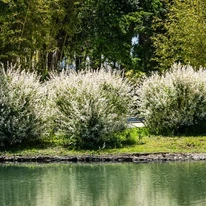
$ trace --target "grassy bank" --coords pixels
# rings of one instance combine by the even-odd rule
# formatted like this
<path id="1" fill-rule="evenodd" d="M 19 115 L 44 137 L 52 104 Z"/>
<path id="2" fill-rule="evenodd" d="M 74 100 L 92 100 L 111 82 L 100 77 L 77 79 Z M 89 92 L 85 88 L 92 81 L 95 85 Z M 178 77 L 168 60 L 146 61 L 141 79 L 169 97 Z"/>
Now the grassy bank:
<path id="1" fill-rule="evenodd" d="M 43 155 L 54 156 L 79 155 L 95 155 L 118 154 L 142 153 L 144 153 L 168 152 L 169 153 L 191 153 L 196 152 L 206 153 L 206 136 L 190 136 L 172 137 L 150 136 L 145 136 L 141 138 L 138 138 L 137 142 L 133 145 L 129 146 L 125 146 L 121 148 L 109 149 L 102 149 L 93 151 L 83 150 L 75 150 L 69 149 L 62 140 L 45 140 L 38 143 L 25 146 L 25 145 L 18 146 L 7 148 L 1 147 L 0 156 L 11 156 L 15 155 L 30 156 L 39 156 Z"/>

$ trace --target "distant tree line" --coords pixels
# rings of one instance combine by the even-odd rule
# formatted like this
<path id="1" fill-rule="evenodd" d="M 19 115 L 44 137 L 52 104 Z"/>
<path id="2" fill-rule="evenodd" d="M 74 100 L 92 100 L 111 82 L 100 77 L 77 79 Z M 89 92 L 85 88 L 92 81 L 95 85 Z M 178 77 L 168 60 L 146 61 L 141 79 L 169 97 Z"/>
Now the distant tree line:
<path id="1" fill-rule="evenodd" d="M 154 70 L 164 70 L 168 68 L 175 62 L 188 63 L 195 67 L 205 66 L 206 60 L 205 56 L 206 44 L 206 14 L 205 10 L 206 4 L 205 0 L 184 0 L 186 1 L 177 0 L 83 0 L 0 0 L 0 60 L 5 66 L 9 63 L 21 64 L 21 68 L 26 68 L 30 70 L 35 70 L 43 76 L 47 75 L 48 71 L 60 67 L 62 62 L 68 65 L 75 65 L 76 70 L 83 69 L 87 67 L 95 69 L 100 67 L 105 63 L 113 68 L 118 68 L 127 70 L 139 71 L 147 73 Z M 132 39 L 136 40 L 132 44 Z"/>

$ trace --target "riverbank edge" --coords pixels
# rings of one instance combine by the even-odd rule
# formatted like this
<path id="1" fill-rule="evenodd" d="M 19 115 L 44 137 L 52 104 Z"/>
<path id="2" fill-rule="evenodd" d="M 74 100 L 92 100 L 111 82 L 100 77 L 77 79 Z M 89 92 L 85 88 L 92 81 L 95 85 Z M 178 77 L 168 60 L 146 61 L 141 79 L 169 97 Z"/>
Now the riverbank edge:
<path id="1" fill-rule="evenodd" d="M 167 153 L 161 152 L 163 153 L 136 153 L 132 154 L 112 155 L 89 155 L 61 156 L 28 156 L 0 156 L 0 163 L 53 163 L 65 162 L 72 163 L 78 163 L 76 162 L 83 163 L 104 163 L 109 162 L 113 163 L 118 162 L 128 162 L 139 163 L 160 162 L 164 162 L 185 161 L 206 161 L 206 153 Z"/>

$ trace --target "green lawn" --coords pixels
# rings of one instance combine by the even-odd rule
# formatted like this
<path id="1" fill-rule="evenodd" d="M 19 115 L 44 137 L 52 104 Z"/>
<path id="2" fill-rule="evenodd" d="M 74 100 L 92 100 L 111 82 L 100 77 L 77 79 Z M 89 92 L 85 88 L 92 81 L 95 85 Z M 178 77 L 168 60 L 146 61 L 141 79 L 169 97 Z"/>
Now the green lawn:
<path id="1" fill-rule="evenodd" d="M 17 146 L 6 149 L 2 146 L 1 149 L 0 156 L 4 155 L 11 156 L 15 155 L 32 156 L 36 156 L 45 155 L 54 156 L 77 155 L 82 155 L 86 154 L 88 155 L 95 154 L 99 155 L 100 154 L 104 155 L 109 154 L 119 154 L 142 153 L 154 153 L 159 152 L 178 153 L 182 152 L 183 153 L 190 153 L 197 152 L 206 153 L 206 136 L 202 136 L 188 137 L 185 136 L 177 137 L 145 136 L 138 140 L 136 144 L 131 146 L 125 146 L 121 148 L 109 149 L 100 150 L 96 151 L 80 150 L 73 150 L 69 149 L 59 140 L 55 140 L 55 142 L 47 141 L 41 142 L 35 145 L 29 146 L 30 145 L 24 146 Z"/>

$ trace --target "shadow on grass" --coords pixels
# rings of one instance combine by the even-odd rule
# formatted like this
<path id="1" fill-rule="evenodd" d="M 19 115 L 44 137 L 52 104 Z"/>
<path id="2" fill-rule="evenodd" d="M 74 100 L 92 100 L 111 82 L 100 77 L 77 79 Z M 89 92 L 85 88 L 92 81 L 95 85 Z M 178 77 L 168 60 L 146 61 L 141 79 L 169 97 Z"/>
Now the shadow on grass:
<path id="1" fill-rule="evenodd" d="M 0 151 L 1 153 L 3 152 L 14 153 L 19 153 L 25 151 L 39 150 L 39 151 L 51 148 L 64 147 L 65 149 L 67 148 L 64 143 L 61 139 L 57 140 L 52 138 L 48 138 L 44 139 L 40 139 L 31 141 L 22 142 L 17 144 L 12 145 L 8 145 L 0 146 Z"/>
<path id="2" fill-rule="evenodd" d="M 62 151 L 66 154 L 66 153 L 71 152 L 83 152 L 81 153 L 94 151 L 98 152 L 102 151 L 106 149 L 114 149 L 111 147 L 104 148 L 85 150 L 80 149 L 72 147 L 71 141 L 63 136 L 49 136 L 44 138 L 33 141 L 28 141 L 22 142 L 18 144 L 6 146 L 0 146 L 0 150 L 1 154 L 48 154 L 55 155 L 55 151 L 58 153 Z M 120 144 L 114 148 L 118 149 L 140 145 L 144 145 L 145 144 L 144 137 L 148 135 L 148 131 L 144 128 L 130 128 L 118 134 L 117 133 L 119 141 L 120 139 Z"/>

